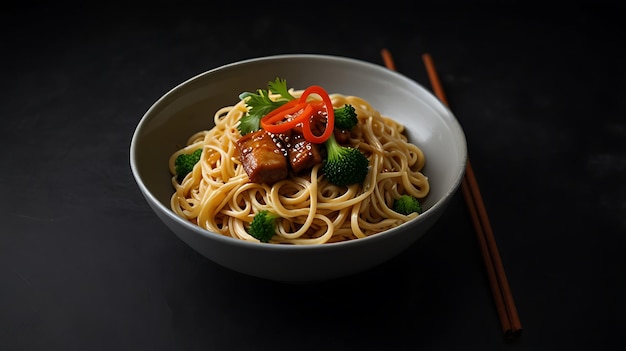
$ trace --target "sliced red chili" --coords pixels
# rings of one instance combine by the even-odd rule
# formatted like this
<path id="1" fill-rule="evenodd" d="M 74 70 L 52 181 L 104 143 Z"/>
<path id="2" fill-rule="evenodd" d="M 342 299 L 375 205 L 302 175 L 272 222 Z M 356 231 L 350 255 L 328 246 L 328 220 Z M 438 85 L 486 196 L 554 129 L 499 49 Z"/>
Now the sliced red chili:
<path id="1" fill-rule="evenodd" d="M 309 117 L 303 124 L 303 135 L 305 139 L 313 143 L 320 144 L 325 142 L 333 132 L 334 128 L 334 111 L 331 99 L 326 91 L 321 86 L 314 85 L 307 88 L 300 97 L 300 100 L 306 101 L 307 97 L 312 94 L 316 94 L 320 96 L 325 107 L 327 116 L 327 121 L 324 132 L 319 136 L 312 133 L 310 119 Z"/>
<path id="2" fill-rule="evenodd" d="M 273 110 L 261 119 L 261 127 L 265 130 L 271 133 L 283 133 L 291 129 L 302 122 L 303 130 L 303 136 L 310 142 L 318 144 L 324 143 L 328 139 L 332 133 L 334 128 L 334 111 L 331 99 L 326 91 L 320 86 L 314 85 L 307 88 L 298 99 L 292 100 Z M 327 121 L 324 132 L 318 136 L 314 134 L 311 129 L 311 116 L 317 109 L 313 107 L 312 103 L 308 103 L 307 99 L 311 94 L 315 94 L 320 97 L 326 111 Z"/>
<path id="3" fill-rule="evenodd" d="M 261 119 L 261 127 L 265 130 L 272 133 L 282 133 L 288 131 L 303 120 L 308 118 L 307 113 L 310 115 L 312 108 L 307 104 L 295 99 L 278 108 L 268 114 Z M 293 118 L 285 120 L 288 115 L 294 116 Z M 295 114 L 302 110 L 301 114 Z"/>

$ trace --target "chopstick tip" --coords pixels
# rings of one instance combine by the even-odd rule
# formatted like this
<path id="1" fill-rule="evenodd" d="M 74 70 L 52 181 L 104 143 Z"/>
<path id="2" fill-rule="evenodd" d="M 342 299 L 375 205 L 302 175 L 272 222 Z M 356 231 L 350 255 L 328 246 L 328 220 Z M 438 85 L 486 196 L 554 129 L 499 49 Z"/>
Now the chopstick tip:
<path id="1" fill-rule="evenodd" d="M 391 53 L 387 48 L 382 48 L 381 51 L 381 55 L 383 59 L 385 66 L 389 69 L 394 71 L 396 70 L 394 61 L 393 60 Z"/>

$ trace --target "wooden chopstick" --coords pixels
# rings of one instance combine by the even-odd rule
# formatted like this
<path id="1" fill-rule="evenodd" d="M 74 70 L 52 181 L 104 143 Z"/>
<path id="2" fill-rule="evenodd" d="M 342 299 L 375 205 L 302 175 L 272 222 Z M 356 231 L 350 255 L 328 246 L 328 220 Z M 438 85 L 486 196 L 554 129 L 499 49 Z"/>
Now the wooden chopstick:
<path id="1" fill-rule="evenodd" d="M 466 171 L 461 184 L 462 192 L 470 213 L 480 246 L 491 288 L 505 338 L 514 339 L 520 335 L 522 328 L 519 317 L 503 266 L 484 204 L 469 158 L 466 163 Z M 422 57 L 434 92 L 441 102 L 449 106 L 440 81 L 435 68 L 434 62 L 430 54 L 424 53 Z M 388 49 L 383 48 L 381 53 L 386 67 L 392 70 L 396 70 L 392 56 Z"/>

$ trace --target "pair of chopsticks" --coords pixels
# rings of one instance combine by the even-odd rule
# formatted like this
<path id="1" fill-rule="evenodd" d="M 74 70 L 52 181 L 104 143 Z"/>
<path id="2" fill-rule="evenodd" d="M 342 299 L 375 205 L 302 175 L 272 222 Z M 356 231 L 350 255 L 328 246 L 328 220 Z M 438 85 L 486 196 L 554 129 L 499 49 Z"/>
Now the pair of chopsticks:
<path id="1" fill-rule="evenodd" d="M 498 250 L 493 233 L 482 198 L 469 158 L 466 162 L 466 171 L 461 184 L 463 195 L 468 207 L 479 242 L 481 250 L 502 328 L 505 337 L 509 339 L 516 339 L 522 331 L 522 327 Z M 422 56 L 434 93 L 443 104 L 449 106 L 436 71 L 433 60 L 430 54 L 426 53 Z M 390 51 L 382 48 L 381 54 L 386 67 L 392 70 L 396 70 Z"/>

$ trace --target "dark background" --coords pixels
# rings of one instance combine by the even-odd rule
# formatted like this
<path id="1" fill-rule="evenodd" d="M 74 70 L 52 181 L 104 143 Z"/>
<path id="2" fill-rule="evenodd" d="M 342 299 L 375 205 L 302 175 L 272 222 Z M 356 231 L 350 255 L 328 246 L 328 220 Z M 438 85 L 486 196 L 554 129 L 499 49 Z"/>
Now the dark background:
<path id="1" fill-rule="evenodd" d="M 618 350 L 626 348 L 626 118 L 624 2 L 540 3 L 507 1 L 402 5 L 398 3 L 229 3 L 217 8 L 200 3 L 146 2 L 131 8 L 128 2 L 86 7 L 31 7 L 8 4 L 0 15 L 0 194 L 0 350 L 464 350 Z M 129 145 L 135 126 L 153 102 L 176 85 L 200 73 L 235 61 L 272 54 L 311 53 L 339 55 L 382 64 L 381 48 L 390 49 L 398 71 L 431 89 L 420 55 L 427 52 L 433 56 L 451 107 L 466 132 L 469 154 L 491 221 L 524 330 L 517 342 L 504 340 L 471 220 L 460 192 L 432 232 L 398 257 L 370 271 L 335 281 L 290 285 L 243 276 L 216 265 L 186 246 L 152 213 L 135 184 L 129 165 Z"/>

